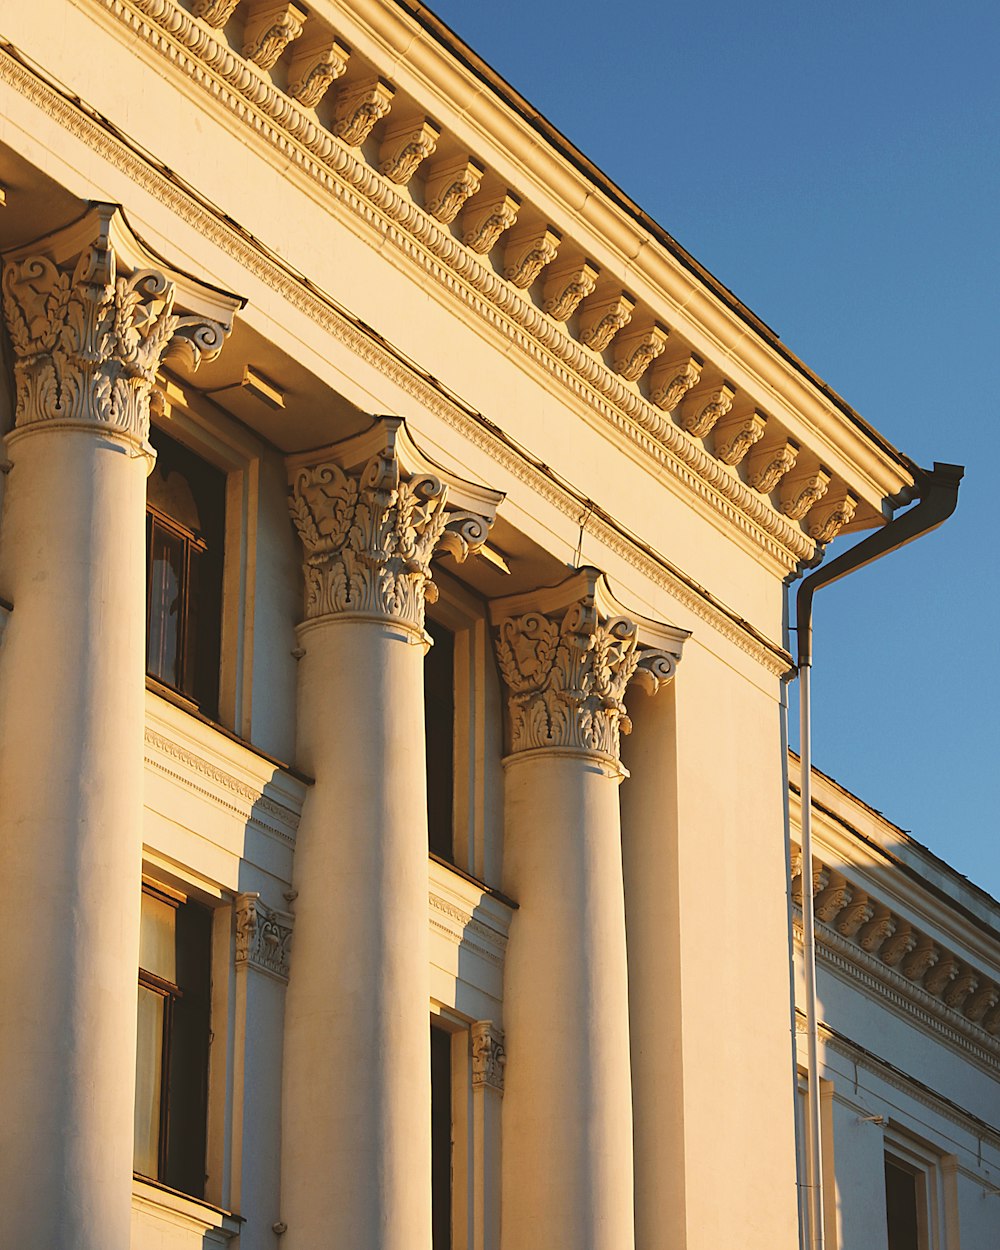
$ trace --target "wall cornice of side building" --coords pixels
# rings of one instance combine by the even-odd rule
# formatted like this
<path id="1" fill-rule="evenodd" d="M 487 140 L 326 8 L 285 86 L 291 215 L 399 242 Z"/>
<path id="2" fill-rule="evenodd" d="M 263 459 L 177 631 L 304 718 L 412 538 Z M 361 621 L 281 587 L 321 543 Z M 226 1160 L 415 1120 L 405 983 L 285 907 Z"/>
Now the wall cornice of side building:
<path id="1" fill-rule="evenodd" d="M 993 1074 L 1000 1054 L 1000 905 L 904 832 L 831 779 L 813 769 L 813 892 L 819 958 L 833 971 L 874 993 L 891 1008 L 952 1044 Z M 802 865 L 799 845 L 800 809 L 798 789 L 791 787 L 791 880 L 794 928 L 797 943 L 801 942 Z"/>
<path id="2" fill-rule="evenodd" d="M 887 500 L 913 484 L 909 463 L 800 365 L 768 330 L 693 263 L 614 201 L 600 184 L 539 135 L 500 95 L 477 80 L 452 49 L 396 4 L 372 0 L 343 7 L 321 3 L 271 60 L 255 47 L 252 6 L 195 0 L 191 13 L 171 0 L 89 0 L 96 16 L 114 21 L 161 73 L 164 59 L 200 93 L 202 108 L 237 118 L 252 143 L 289 167 L 289 176 L 321 189 L 329 204 L 357 231 L 387 240 L 443 301 L 473 312 L 486 333 L 516 344 L 522 366 L 555 380 L 570 407 L 596 423 L 716 524 L 786 572 L 842 531 L 880 524 Z M 308 58 L 317 57 L 310 92 L 301 84 Z M 330 78 L 316 100 L 316 74 Z"/>

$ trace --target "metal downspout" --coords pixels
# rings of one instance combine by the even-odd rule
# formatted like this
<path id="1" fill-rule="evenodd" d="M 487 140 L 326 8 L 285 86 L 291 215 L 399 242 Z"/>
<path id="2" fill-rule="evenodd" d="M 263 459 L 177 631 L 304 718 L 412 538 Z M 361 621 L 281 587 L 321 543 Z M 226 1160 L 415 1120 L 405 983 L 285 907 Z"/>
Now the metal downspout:
<path id="1" fill-rule="evenodd" d="M 919 470 L 916 485 L 920 502 L 882 528 L 804 578 L 797 592 L 796 615 L 800 709 L 801 879 L 802 883 L 803 961 L 805 978 L 808 1080 L 807 1153 L 807 1186 L 811 1250 L 824 1250 L 822 1153 L 816 989 L 816 963 L 811 804 L 811 729 L 812 601 L 816 591 L 937 528 L 950 516 L 956 507 L 963 466 L 935 463 L 932 471 Z"/>

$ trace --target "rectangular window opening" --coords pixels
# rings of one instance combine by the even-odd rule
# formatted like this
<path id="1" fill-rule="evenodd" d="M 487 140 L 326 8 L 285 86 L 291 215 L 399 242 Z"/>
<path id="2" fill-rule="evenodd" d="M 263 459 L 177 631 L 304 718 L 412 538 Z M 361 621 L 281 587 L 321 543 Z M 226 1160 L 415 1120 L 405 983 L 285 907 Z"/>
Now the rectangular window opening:
<path id="1" fill-rule="evenodd" d="M 427 803 L 429 850 L 451 864 L 455 858 L 454 835 L 454 744 L 455 722 L 454 678 L 455 634 L 440 623 L 427 619 L 426 628 L 433 641 L 424 660 L 424 694 Z"/>
<path id="2" fill-rule="evenodd" d="M 218 716 L 223 563 L 225 523 L 225 474 L 155 427 L 149 435 L 158 457 L 147 483 L 147 674 L 192 701 L 207 717 Z"/>
<path id="3" fill-rule="evenodd" d="M 431 1050 L 431 1154 L 432 1176 L 432 1250 L 452 1250 L 453 1168 L 453 1128 L 451 1034 L 432 1025 L 430 1030 Z"/>
<path id="4" fill-rule="evenodd" d="M 181 901 L 144 885 L 142 897 L 138 998 L 134 1140 L 134 1171 L 197 1198 L 204 1197 L 211 975 L 210 966 L 212 915 L 208 909 L 192 901 Z"/>
<path id="5" fill-rule="evenodd" d="M 887 1153 L 884 1159 L 888 1250 L 927 1250 L 923 1226 L 926 1220 L 922 1218 L 926 1211 L 925 1178 L 920 1171 Z"/>

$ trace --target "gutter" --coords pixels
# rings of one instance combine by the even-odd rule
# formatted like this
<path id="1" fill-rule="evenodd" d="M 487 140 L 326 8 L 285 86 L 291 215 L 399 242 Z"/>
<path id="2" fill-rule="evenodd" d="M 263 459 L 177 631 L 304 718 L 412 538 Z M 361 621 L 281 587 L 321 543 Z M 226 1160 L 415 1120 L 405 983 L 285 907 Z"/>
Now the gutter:
<path id="1" fill-rule="evenodd" d="M 933 469 L 916 471 L 919 503 L 827 564 L 811 572 L 799 585 L 796 602 L 796 622 L 800 692 L 800 731 L 801 859 L 803 946 L 806 1002 L 805 1007 L 807 1043 L 807 1172 L 805 1184 L 809 1214 L 810 1250 L 825 1250 L 822 1155 L 816 988 L 816 950 L 813 881 L 811 759 L 812 604 L 815 592 L 932 531 L 949 518 L 956 506 L 964 467 L 935 462 Z"/>

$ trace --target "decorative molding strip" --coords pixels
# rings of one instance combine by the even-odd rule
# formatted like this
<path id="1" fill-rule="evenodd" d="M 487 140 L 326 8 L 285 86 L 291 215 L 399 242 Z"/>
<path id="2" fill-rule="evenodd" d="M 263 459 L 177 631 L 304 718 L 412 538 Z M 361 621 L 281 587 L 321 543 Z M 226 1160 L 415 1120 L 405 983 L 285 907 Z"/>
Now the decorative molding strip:
<path id="1" fill-rule="evenodd" d="M 460 908 L 450 901 L 439 896 L 432 890 L 428 893 L 432 927 L 455 944 L 467 949 L 497 967 L 502 969 L 508 940 L 505 935 L 476 919 L 473 911 Z"/>
<path id="2" fill-rule="evenodd" d="M 195 793 L 226 809 L 288 845 L 293 847 L 299 823 L 299 813 L 239 780 L 224 770 L 207 762 L 203 757 L 183 747 L 146 726 L 144 733 L 145 763 Z M 225 801 L 218 794 L 219 789 L 226 791 L 231 798 L 240 802 Z M 215 787 L 215 791 L 197 783 L 193 778 L 199 778 Z M 184 771 L 168 768 L 163 760 L 170 761 Z M 263 816 L 269 817 L 273 824 L 264 822 Z"/>
<path id="3" fill-rule="evenodd" d="M 910 923 L 852 884 L 839 872 L 814 861 L 814 904 L 821 944 L 855 967 L 855 974 L 892 992 L 895 1002 L 903 1002 L 947 1023 L 948 1027 L 987 1054 L 1000 1054 L 1000 987 L 928 936 L 916 931 Z M 792 899 L 799 908 L 802 900 L 801 852 L 794 847 L 792 861 Z"/>
<path id="4" fill-rule="evenodd" d="M 262 903 L 258 892 L 245 892 L 235 895 L 236 947 L 235 963 L 237 967 L 251 967 L 275 977 L 286 984 L 289 976 L 289 962 L 294 916 L 290 913 L 274 910 Z"/>
<path id="5" fill-rule="evenodd" d="M 468 414 L 317 293 L 311 291 L 254 244 L 198 203 L 189 193 L 80 108 L 9 55 L 0 50 L 0 77 L 165 205 L 293 307 L 323 327 L 324 331 L 392 380 L 414 402 L 439 417 L 564 515 L 579 518 L 580 501 Z M 674 428 L 679 444 L 676 454 L 667 447 L 669 429 L 662 443 L 650 437 L 567 372 L 563 379 L 579 397 L 627 435 L 659 465 L 685 486 L 704 506 L 720 515 L 778 567 L 787 571 L 794 532 L 790 526 L 781 541 L 767 526 L 770 522 L 785 523 L 773 510 L 760 502 L 758 518 L 720 492 L 694 467 L 702 454 Z M 791 659 L 723 610 L 635 543 L 597 517 L 590 518 L 589 529 L 599 541 L 773 675 L 784 675 Z M 146 37 L 164 55 L 190 67 L 171 42 L 154 29 Z M 137 29 L 142 23 L 118 0 L 99 0 Z M 714 471 L 729 484 L 736 480 L 713 460 Z M 650 406 L 652 424 L 663 424 L 662 417 Z M 141 0 L 151 7 L 167 5 L 167 0 Z M 634 392 L 619 382 L 622 395 L 635 398 Z M 333 180 L 319 179 L 333 191 Z"/>
<path id="6" fill-rule="evenodd" d="M 985 1138 L 996 1146 L 1000 1146 L 1000 1132 L 991 1126 L 987 1127 L 981 1119 L 968 1114 L 963 1114 L 963 1110 L 944 1096 L 912 1079 L 885 1060 L 848 1039 L 833 1032 L 830 1026 L 821 1022 L 819 1027 L 824 1046 L 856 1065 L 862 1067 L 888 1085 L 958 1126 L 976 1140 Z M 962 1167 L 962 1172 L 979 1185 L 983 1186 L 983 1177 Z"/>
<path id="7" fill-rule="evenodd" d="M 491 1021 L 477 1021 L 471 1025 L 470 1030 L 472 1061 L 472 1084 L 474 1089 L 492 1088 L 502 1096 L 504 1088 L 504 1070 L 506 1062 L 504 1035 Z"/>

